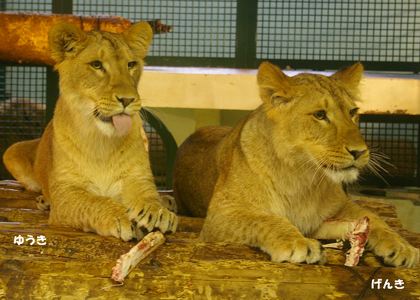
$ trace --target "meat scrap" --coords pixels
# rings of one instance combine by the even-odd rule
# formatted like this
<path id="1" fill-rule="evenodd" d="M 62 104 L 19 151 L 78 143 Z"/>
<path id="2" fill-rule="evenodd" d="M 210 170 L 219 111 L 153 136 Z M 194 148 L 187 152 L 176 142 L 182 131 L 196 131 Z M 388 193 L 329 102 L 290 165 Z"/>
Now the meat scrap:
<path id="1" fill-rule="evenodd" d="M 345 266 L 349 266 L 352 267 L 357 265 L 359 261 L 360 256 L 364 253 L 364 247 L 367 241 L 368 233 L 369 235 L 370 227 L 369 218 L 366 216 L 358 221 L 353 231 L 348 232 L 346 236 L 348 237 L 351 244 L 351 248 L 346 252 L 346 259 Z"/>
<path id="2" fill-rule="evenodd" d="M 370 230 L 369 219 L 367 216 L 359 220 L 328 219 L 325 222 L 335 227 L 341 227 L 346 233 L 344 237 L 350 241 L 351 248 L 346 252 L 346 261 L 344 265 L 352 267 L 357 265 L 361 256 L 362 256 L 369 232 Z M 322 245 L 325 248 L 332 248 L 343 249 L 343 241 L 335 243 L 327 244 Z"/>
<path id="3" fill-rule="evenodd" d="M 112 274 L 111 278 L 118 282 L 122 283 L 127 275 L 136 267 L 139 262 L 165 242 L 165 236 L 159 231 L 148 233 L 137 245 L 136 245 L 127 253 L 122 255 L 117 261 L 116 265 L 112 269 Z"/>

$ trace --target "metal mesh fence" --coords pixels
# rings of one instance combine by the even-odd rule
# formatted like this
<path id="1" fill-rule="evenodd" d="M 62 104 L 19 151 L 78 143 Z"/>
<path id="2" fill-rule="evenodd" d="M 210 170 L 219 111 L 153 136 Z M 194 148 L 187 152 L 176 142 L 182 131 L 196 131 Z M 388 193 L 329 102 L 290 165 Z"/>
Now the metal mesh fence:
<path id="1" fill-rule="evenodd" d="M 262 60 L 271 60 L 281 65 L 290 62 L 292 69 L 329 69 L 339 67 L 335 62 L 349 62 L 362 61 L 367 70 L 410 71 L 420 72 L 420 0 L 369 0 L 343 1 L 329 0 L 323 1 L 305 0 L 301 1 L 287 0 L 258 0 L 247 1 L 219 0 L 197 1 L 192 0 L 174 1 L 160 0 L 128 1 L 106 0 L 66 0 L 72 4 L 73 13 L 91 15 L 103 14 L 120 16 L 134 21 L 150 21 L 158 19 L 174 29 L 169 33 L 155 35 L 148 57 L 156 65 L 179 65 L 253 67 L 257 67 Z M 11 11 L 40 12 L 52 12 L 52 1 L 0 0 L 4 9 Z M 250 36 L 249 29 L 237 23 L 239 18 L 247 20 L 256 20 L 256 36 Z M 244 47 L 256 47 L 245 52 L 251 56 L 241 59 L 235 56 Z M 255 11 L 247 11 L 243 17 L 242 8 L 255 5 Z M 254 43 L 240 42 L 254 40 Z M 189 63 L 181 58 L 189 58 Z"/>
<path id="2" fill-rule="evenodd" d="M 419 174 L 419 166 L 418 162 L 420 142 L 419 140 L 420 134 L 420 116 L 370 115 L 362 115 L 359 127 L 367 143 L 371 150 L 371 157 L 379 165 L 378 172 L 382 167 L 385 171 L 380 173 L 390 185 L 420 185 Z M 370 181 L 376 175 L 367 169 L 363 173 L 363 177 L 369 177 Z M 377 177 L 375 181 L 380 183 L 380 178 Z M 384 156 L 378 153 L 384 154 Z"/>
<path id="3" fill-rule="evenodd" d="M 4 65 L 0 67 L 0 157 L 9 146 L 18 141 L 40 138 L 46 125 L 46 67 L 20 66 L 6 66 Z M 2 10 L 19 12 L 29 12 L 44 13 L 51 12 L 52 1 L 2 1 L 1 6 Z M 0 179 L 12 179 L 2 162 L 0 164 Z"/>
<path id="4" fill-rule="evenodd" d="M 6 3 L 5 4 L 5 10 L 7 11 L 24 12 L 29 12 L 50 13 L 52 10 L 52 0 L 41 1 L 21 0 L 16 0 L 12 1 L 8 0 L 6 0 L 2 2 Z"/>
<path id="5" fill-rule="evenodd" d="M 415 0 L 404 0 L 384 1 L 380 0 L 360 1 L 263 1 L 259 0 L 258 6 L 257 55 L 258 59 L 309 60 L 370 61 L 387 62 L 420 62 L 420 3 Z"/>
<path id="6" fill-rule="evenodd" d="M 108 1 L 101 0 L 83 1 L 75 0 L 73 8 L 75 14 L 111 14 L 130 19 L 134 22 L 141 21 L 150 21 L 158 19 L 174 29 L 168 34 L 155 35 L 147 56 L 196 57 L 234 58 L 235 54 L 236 26 L 236 1 L 131 1 L 123 2 L 114 0 Z"/>
<path id="7" fill-rule="evenodd" d="M 0 109 L 2 120 L 1 124 L 4 131 L 1 137 L 14 141 L 18 141 L 17 136 L 19 135 L 26 139 L 40 137 L 45 126 L 45 109 L 46 87 L 46 76 L 45 67 L 33 67 L 9 66 L 5 68 L 5 89 L 6 93 L 3 94 L 3 101 L 0 102 Z"/>
<path id="8" fill-rule="evenodd" d="M 2 156 L 5 151 L 9 146 L 18 141 L 35 139 L 41 136 L 46 125 L 45 110 L 45 97 L 46 93 L 45 74 L 45 68 L 41 67 L 19 67 L 5 67 L 5 92 L 0 100 L 0 155 Z M 0 165 L 0 179 L 11 178 L 2 162 Z"/>

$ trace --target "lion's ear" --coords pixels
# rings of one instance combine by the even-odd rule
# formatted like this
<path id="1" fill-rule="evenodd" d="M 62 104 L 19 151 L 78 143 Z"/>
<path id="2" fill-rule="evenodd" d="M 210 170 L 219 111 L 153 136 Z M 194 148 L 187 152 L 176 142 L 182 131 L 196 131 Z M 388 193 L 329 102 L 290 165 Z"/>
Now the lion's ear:
<path id="1" fill-rule="evenodd" d="M 84 43 L 80 43 L 86 40 L 86 34 L 76 25 L 72 23 L 66 22 L 62 22 L 53 26 L 50 31 L 49 36 L 49 41 L 51 52 L 51 57 L 58 63 L 62 62 L 69 53 L 76 54 L 84 47 Z"/>
<path id="2" fill-rule="evenodd" d="M 138 22 L 129 27 L 123 34 L 126 39 L 128 44 L 138 58 L 142 59 L 147 55 L 147 50 L 151 43 L 153 35 L 152 27 L 146 22 Z"/>
<path id="3" fill-rule="evenodd" d="M 257 77 L 257 81 L 259 86 L 261 99 L 266 103 L 276 106 L 292 101 L 295 94 L 295 91 L 292 85 L 293 83 L 292 79 L 288 76 L 283 73 L 278 67 L 268 62 L 265 62 L 260 65 Z"/>
<path id="4" fill-rule="evenodd" d="M 349 67 L 345 67 L 338 70 L 335 74 L 331 75 L 331 78 L 340 80 L 341 81 L 346 85 L 352 89 L 357 89 L 362 77 L 364 69 L 362 64 L 358 61 L 357 63 Z"/>

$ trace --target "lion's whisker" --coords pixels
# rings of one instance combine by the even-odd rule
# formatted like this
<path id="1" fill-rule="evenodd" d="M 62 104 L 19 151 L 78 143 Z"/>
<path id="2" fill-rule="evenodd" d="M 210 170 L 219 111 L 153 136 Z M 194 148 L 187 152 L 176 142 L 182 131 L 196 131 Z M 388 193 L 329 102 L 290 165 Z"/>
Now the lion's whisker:
<path id="1" fill-rule="evenodd" d="M 390 158 L 386 155 L 382 153 L 371 153 L 371 159 L 375 160 L 377 162 L 381 162 L 396 169 L 396 166 L 389 162 Z"/>
<path id="2" fill-rule="evenodd" d="M 316 166 L 316 168 L 310 184 L 310 188 L 311 187 L 313 182 L 314 182 L 315 178 L 316 177 L 319 170 L 324 166 L 326 161 L 327 161 L 327 158 L 323 158 L 325 159 L 320 160 Z M 321 176 L 322 179 L 325 176 L 325 171 Z M 324 176 L 322 176 L 323 174 Z"/>
<path id="3" fill-rule="evenodd" d="M 293 174 L 297 173 L 297 172 L 308 164 L 312 162 L 314 165 L 308 168 L 303 174 L 305 174 L 310 171 L 311 171 L 315 168 L 317 168 L 318 162 L 316 162 L 317 159 L 324 156 L 324 154 L 320 154 L 310 159 L 309 159 L 298 168 Z"/>

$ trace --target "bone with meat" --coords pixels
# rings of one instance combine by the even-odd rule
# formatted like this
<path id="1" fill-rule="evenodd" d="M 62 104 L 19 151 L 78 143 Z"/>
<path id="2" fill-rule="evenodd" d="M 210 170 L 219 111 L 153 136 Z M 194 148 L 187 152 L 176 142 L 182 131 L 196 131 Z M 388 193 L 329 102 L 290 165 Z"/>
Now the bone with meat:
<path id="1" fill-rule="evenodd" d="M 329 219 L 325 220 L 319 231 L 314 236 L 314 238 L 321 239 L 334 239 L 349 240 L 351 247 L 346 253 L 346 259 L 345 266 L 349 266 L 352 267 L 357 265 L 362 254 L 363 254 L 365 245 L 367 241 L 368 235 L 370 230 L 369 219 L 367 216 L 358 220 Z M 335 248 L 342 249 L 342 243 L 338 242 L 322 246 L 326 248 Z"/>
<path id="2" fill-rule="evenodd" d="M 127 275 L 136 267 L 139 262 L 152 252 L 159 246 L 165 242 L 165 236 L 159 231 L 155 231 L 157 232 L 152 232 L 147 235 L 135 246 L 127 253 L 122 255 L 117 261 L 116 266 L 114 266 L 112 270 L 112 274 L 111 278 L 118 282 L 122 283 Z"/>

